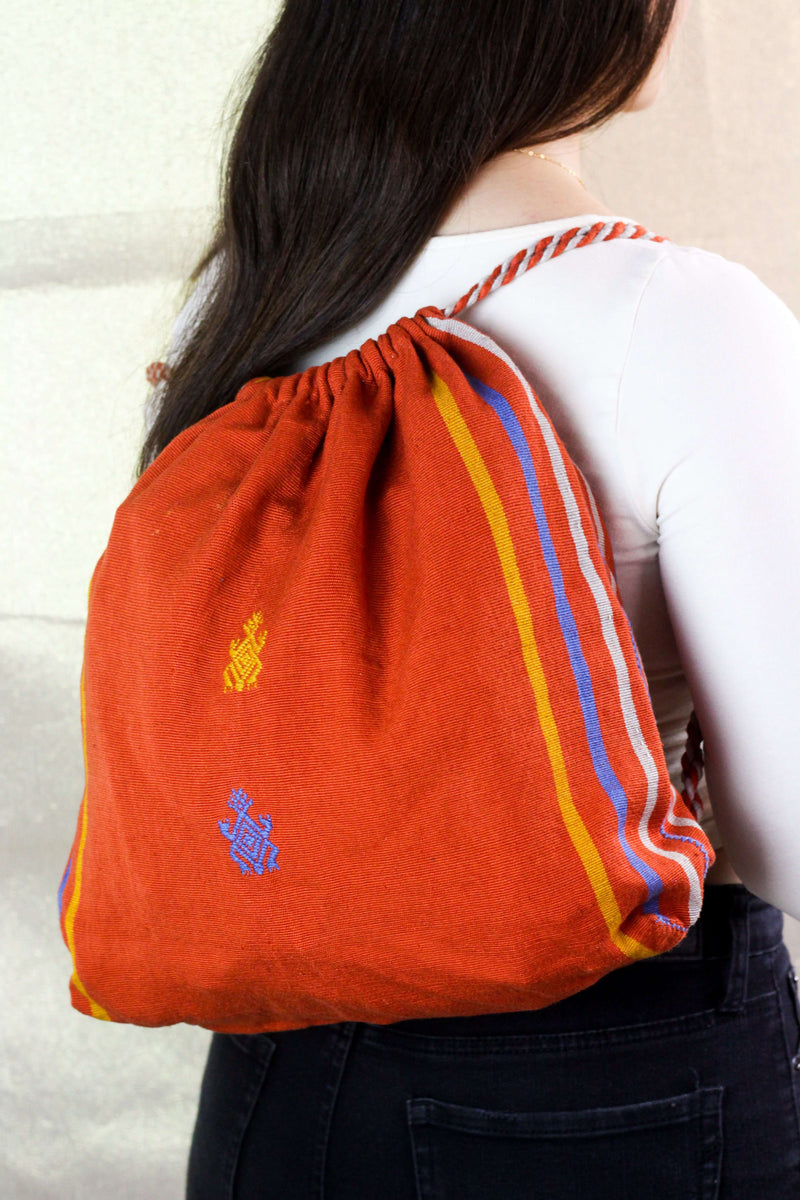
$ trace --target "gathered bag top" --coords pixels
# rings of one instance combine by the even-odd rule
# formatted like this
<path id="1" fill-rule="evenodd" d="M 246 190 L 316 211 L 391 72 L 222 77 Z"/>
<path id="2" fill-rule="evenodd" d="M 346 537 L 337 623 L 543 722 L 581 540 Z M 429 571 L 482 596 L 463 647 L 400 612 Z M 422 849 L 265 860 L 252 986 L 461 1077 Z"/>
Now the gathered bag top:
<path id="1" fill-rule="evenodd" d="M 345 1021 L 377 1022 L 537 1009 L 586 988 L 617 967 L 671 950 L 698 918 L 713 850 L 700 825 L 701 732 L 694 713 L 688 725 L 681 793 L 671 784 L 633 631 L 616 589 L 612 547 L 592 492 L 525 377 L 498 343 L 457 317 L 465 309 L 548 259 L 618 237 L 668 241 L 633 223 L 614 221 L 571 228 L 517 252 L 448 308 L 424 307 L 346 355 L 291 375 L 252 379 L 230 401 L 176 436 L 143 473 L 116 511 L 107 545 L 91 576 L 80 688 L 86 779 L 74 838 L 58 894 L 61 932 L 72 958 L 71 1004 L 93 1018 L 155 1027 L 183 1021 L 220 1032 L 253 1033 Z"/>

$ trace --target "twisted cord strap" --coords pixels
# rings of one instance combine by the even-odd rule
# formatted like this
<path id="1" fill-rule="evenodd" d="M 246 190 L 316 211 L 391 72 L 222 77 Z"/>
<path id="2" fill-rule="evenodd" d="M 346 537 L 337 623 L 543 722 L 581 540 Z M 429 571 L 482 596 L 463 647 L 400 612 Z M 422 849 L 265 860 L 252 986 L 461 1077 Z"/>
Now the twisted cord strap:
<path id="1" fill-rule="evenodd" d="M 549 235 L 530 247 L 521 250 L 495 268 L 490 274 L 474 286 L 457 301 L 442 311 L 445 317 L 451 317 L 523 274 L 532 267 L 571 250 L 588 244 L 621 238 L 643 239 L 658 242 L 670 241 L 667 237 L 650 232 L 640 224 L 617 221 L 609 221 L 571 228 L 559 234 Z"/>
<path id="2" fill-rule="evenodd" d="M 697 791 L 704 769 L 704 756 L 701 746 L 703 736 L 696 713 L 693 711 L 688 722 L 686 747 L 681 760 L 683 787 L 681 794 L 684 800 L 699 821 L 703 809 L 703 802 Z"/>

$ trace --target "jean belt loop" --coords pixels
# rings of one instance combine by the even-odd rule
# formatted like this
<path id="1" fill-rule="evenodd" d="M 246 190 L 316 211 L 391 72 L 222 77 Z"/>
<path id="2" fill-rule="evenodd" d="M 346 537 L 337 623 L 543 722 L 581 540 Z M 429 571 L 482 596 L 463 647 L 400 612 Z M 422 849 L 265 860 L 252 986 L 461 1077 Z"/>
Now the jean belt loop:
<path id="1" fill-rule="evenodd" d="M 749 951 L 750 947 L 750 896 L 746 894 L 737 899 L 737 903 L 733 906 L 730 917 L 731 941 L 730 959 L 724 995 L 718 1011 L 729 1012 L 737 1012 L 743 1008 L 747 991 Z"/>

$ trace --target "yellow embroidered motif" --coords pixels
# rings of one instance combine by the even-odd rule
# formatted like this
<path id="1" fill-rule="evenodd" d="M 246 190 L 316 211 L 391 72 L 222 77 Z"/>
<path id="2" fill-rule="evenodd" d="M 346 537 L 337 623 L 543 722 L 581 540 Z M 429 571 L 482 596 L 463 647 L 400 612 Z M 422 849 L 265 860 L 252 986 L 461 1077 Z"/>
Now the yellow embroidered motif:
<path id="1" fill-rule="evenodd" d="M 261 668 L 262 664 L 258 656 L 266 639 L 266 629 L 260 638 L 256 638 L 256 632 L 263 619 L 261 612 L 255 612 L 244 624 L 246 638 L 231 640 L 230 651 L 231 660 L 224 670 L 224 693 L 234 689 L 242 691 L 246 685 L 248 689 L 256 686 L 256 678 Z"/>

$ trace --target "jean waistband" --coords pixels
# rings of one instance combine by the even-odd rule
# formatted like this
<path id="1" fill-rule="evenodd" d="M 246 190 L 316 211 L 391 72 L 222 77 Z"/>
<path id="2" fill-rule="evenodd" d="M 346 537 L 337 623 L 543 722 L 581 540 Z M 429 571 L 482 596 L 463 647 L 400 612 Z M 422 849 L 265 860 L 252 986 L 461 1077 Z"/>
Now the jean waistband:
<path id="1" fill-rule="evenodd" d="M 531 1037 L 567 1034 L 636 1022 L 646 1024 L 692 1012 L 739 1013 L 745 1004 L 754 975 L 758 975 L 757 988 L 770 973 L 763 959 L 753 960 L 753 955 L 774 950 L 782 942 L 783 912 L 752 894 L 742 883 L 707 886 L 699 918 L 679 944 L 665 954 L 644 958 L 611 972 L 586 989 L 544 1008 L 496 1014 L 400 1021 L 388 1026 L 369 1026 L 372 1038 L 387 1038 L 387 1030 L 430 1037 L 458 1037 L 523 1035 Z M 674 960 L 678 989 L 666 985 L 665 970 L 671 976 L 670 960 Z"/>

